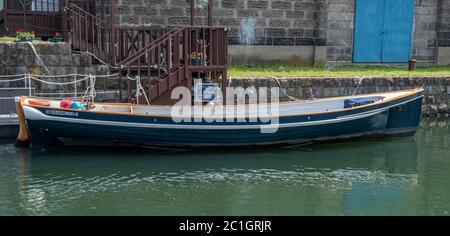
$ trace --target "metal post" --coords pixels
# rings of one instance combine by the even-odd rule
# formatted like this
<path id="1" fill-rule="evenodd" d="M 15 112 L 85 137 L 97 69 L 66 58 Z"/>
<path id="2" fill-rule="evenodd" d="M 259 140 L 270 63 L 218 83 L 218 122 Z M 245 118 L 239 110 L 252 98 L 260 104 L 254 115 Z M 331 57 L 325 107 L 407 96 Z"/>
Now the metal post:
<path id="1" fill-rule="evenodd" d="M 104 23 L 105 19 L 105 4 L 104 0 L 100 0 L 100 13 L 101 19 Z"/>
<path id="2" fill-rule="evenodd" d="M 116 9 L 116 6 L 118 6 L 117 1 L 118 0 L 111 0 L 110 3 L 111 19 L 111 21 L 110 21 L 113 27 L 115 26 L 116 12 L 115 13 Z"/>
<path id="3" fill-rule="evenodd" d="M 6 32 L 4 33 L 8 34 L 9 33 L 8 20 L 8 1 L 3 1 L 4 7 L 3 5 L 4 9 L 3 7 L 4 12 L 3 14 L 5 15 L 3 25 L 4 23 L 5 30 Z"/>
<path id="4" fill-rule="evenodd" d="M 111 27 L 109 27 L 110 33 L 111 31 L 111 38 L 110 47 L 112 59 L 111 57 L 111 63 L 112 65 L 116 65 L 117 64 L 116 55 L 116 33 L 114 21 L 115 21 L 115 6 L 117 6 L 116 2 L 115 0 L 111 0 L 110 3 L 111 20 L 110 21 L 111 23 Z"/>
<path id="5" fill-rule="evenodd" d="M 190 4 L 191 12 L 190 10 L 191 15 L 190 13 L 191 26 L 195 26 L 195 12 L 194 14 L 195 10 L 195 0 L 190 0 Z"/>
<path id="6" fill-rule="evenodd" d="M 26 76 L 28 80 L 28 87 L 29 93 L 29 97 L 32 97 L 31 84 L 31 75 L 27 74 Z"/>
<path id="7" fill-rule="evenodd" d="M 70 13 L 65 11 L 66 7 L 68 7 L 68 5 L 66 6 L 64 0 L 60 0 L 59 5 L 60 9 L 59 10 L 62 15 L 62 32 L 64 39 L 65 42 L 71 43 L 71 41 L 69 39 L 69 27 L 67 14 L 69 14 Z"/>
<path id="8" fill-rule="evenodd" d="M 211 0 L 209 0 L 208 5 L 208 26 L 212 26 L 212 17 L 213 5 L 213 1 Z"/>
<path id="9" fill-rule="evenodd" d="M 75 95 L 74 93 L 74 98 L 77 98 L 78 96 L 77 89 L 77 85 L 76 80 L 77 82 L 77 77 L 78 76 L 74 75 L 74 89 Z"/>
<path id="10" fill-rule="evenodd" d="M 140 105 L 140 88 L 141 90 L 140 85 L 140 77 L 138 76 L 135 77 L 136 83 L 136 95 L 135 93 L 136 100 L 136 104 L 139 105 Z"/>

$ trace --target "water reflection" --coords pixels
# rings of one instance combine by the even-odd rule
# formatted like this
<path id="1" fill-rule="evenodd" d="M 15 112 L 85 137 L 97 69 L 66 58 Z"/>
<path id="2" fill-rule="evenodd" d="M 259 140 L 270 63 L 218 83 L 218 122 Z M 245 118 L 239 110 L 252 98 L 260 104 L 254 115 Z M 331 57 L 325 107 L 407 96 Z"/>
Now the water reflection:
<path id="1" fill-rule="evenodd" d="M 31 153 L 15 150 L 10 144 L 0 146 L 0 178 L 0 188 L 7 190 L 0 194 L 0 214 L 38 215 L 42 214 L 73 215 L 117 214 L 122 215 L 286 215 L 373 215 L 448 214 L 450 190 L 446 183 L 450 176 L 448 140 L 450 135 L 448 123 L 444 121 L 435 124 L 424 122 L 416 137 L 384 142 L 356 142 L 314 146 L 297 149 L 243 150 L 192 152 L 172 152 L 133 150 L 55 150 Z"/>

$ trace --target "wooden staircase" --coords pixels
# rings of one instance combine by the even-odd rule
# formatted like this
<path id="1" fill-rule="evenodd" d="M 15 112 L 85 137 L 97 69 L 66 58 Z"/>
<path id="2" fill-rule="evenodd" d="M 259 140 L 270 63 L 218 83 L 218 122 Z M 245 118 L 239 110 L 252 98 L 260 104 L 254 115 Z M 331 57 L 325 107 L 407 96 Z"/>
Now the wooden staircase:
<path id="1" fill-rule="evenodd" d="M 171 92 L 175 87 L 184 86 L 192 91 L 194 78 L 201 78 L 206 81 L 221 81 L 223 91 L 226 85 L 227 55 L 227 34 L 226 29 L 218 27 L 187 27 L 170 29 L 158 27 L 114 27 L 102 21 L 76 5 L 70 4 L 66 9 L 65 22 L 69 30 L 67 37 L 72 45 L 73 49 L 89 53 L 93 55 L 100 61 L 111 66 L 111 68 L 122 75 L 119 79 L 119 86 L 121 101 L 144 104 L 148 101 L 152 104 L 169 105 L 178 102 L 170 98 Z M 145 95 L 136 96 L 136 78 L 140 79 Z"/>

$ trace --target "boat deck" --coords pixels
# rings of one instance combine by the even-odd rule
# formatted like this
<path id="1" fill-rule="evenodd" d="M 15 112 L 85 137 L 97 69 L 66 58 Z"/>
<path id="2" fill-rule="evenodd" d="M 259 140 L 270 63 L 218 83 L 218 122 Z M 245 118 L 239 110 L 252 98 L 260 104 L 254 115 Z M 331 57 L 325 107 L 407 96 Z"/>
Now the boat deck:
<path id="1" fill-rule="evenodd" d="M 325 98 L 307 101 L 282 102 L 278 103 L 266 104 L 232 105 L 228 106 L 216 105 L 202 105 L 190 107 L 192 115 L 198 115 L 203 114 L 205 107 L 207 107 L 216 112 L 221 109 L 226 116 L 229 112 L 230 113 L 248 116 L 259 115 L 262 109 L 270 109 L 274 108 L 278 110 L 278 115 L 283 116 L 322 113 L 346 109 L 347 108 L 345 104 L 349 99 L 358 99 L 373 100 L 370 104 L 374 104 L 408 95 L 416 90 L 407 90 L 405 91 L 401 91 L 351 96 L 343 97 Z M 96 103 L 94 108 L 90 110 L 91 112 L 102 113 L 112 113 L 134 115 L 165 116 L 169 116 L 173 115 L 173 109 L 178 106 L 162 106 L 154 105 L 148 106 L 128 104 L 100 103 Z M 42 100 L 48 103 L 51 108 L 60 108 L 60 100 Z M 32 98 L 32 100 L 39 100 L 39 98 Z M 24 103 L 28 103 L 27 99 Z"/>

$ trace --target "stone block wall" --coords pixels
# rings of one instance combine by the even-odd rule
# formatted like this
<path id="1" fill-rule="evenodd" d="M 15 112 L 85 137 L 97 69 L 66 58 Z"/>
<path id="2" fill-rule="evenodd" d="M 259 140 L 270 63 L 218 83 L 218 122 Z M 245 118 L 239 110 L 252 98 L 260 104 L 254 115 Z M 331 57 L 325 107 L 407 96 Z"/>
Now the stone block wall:
<path id="1" fill-rule="evenodd" d="M 30 45 L 26 43 L 0 43 L 0 75 L 10 75 L 31 73 L 36 74 L 47 74 L 47 70 L 42 66 L 42 62 L 52 75 L 77 74 L 89 74 L 92 64 L 90 55 L 76 54 L 72 54 L 71 45 L 64 43 L 44 43 L 34 44 L 35 49 L 41 61 L 38 58 L 34 53 Z"/>
<path id="2" fill-rule="evenodd" d="M 355 0 L 214 0 L 213 25 L 229 28 L 229 45 L 241 45 L 246 44 L 280 46 L 327 46 L 326 53 L 327 62 L 340 62 L 351 63 L 353 59 Z M 436 63 L 438 43 L 441 47 L 450 45 L 450 0 L 415 0 L 414 17 L 414 28 L 411 57 L 422 63 Z M 183 26 L 189 24 L 190 10 L 186 0 L 116 0 L 117 4 L 117 23 L 121 25 Z M 196 9 L 195 14 L 196 25 L 204 25 L 208 22 L 206 9 Z M 250 43 L 244 36 L 248 27 L 255 29 L 249 33 L 254 34 L 254 38 Z"/>
<path id="3" fill-rule="evenodd" d="M 435 62 L 436 58 L 436 46 L 438 38 L 437 37 L 438 9 L 438 2 L 441 0 L 415 0 L 414 19 L 414 28 L 413 38 L 412 59 L 416 59 L 418 62 L 431 63 Z"/>
<path id="4" fill-rule="evenodd" d="M 44 43 L 34 44 L 35 49 L 39 58 L 34 53 L 30 45 L 26 43 L 0 43 L 0 75 L 5 78 L 0 78 L 0 80 L 7 80 L 20 77 L 4 77 L 8 75 L 30 74 L 37 75 L 66 75 L 70 74 L 93 75 L 103 75 L 110 73 L 108 66 L 94 65 L 93 66 L 91 56 L 87 54 L 72 54 L 71 45 L 64 43 Z M 31 86 L 35 89 L 35 93 L 38 97 L 40 93 L 43 96 L 52 93 L 59 93 L 74 92 L 74 85 L 66 85 L 62 86 L 51 84 L 47 84 L 33 81 Z M 117 89 L 117 77 L 114 83 L 108 80 L 102 79 L 97 79 L 98 90 Z M 24 80 L 14 82 L 0 82 L 0 87 L 6 88 L 11 87 L 25 87 Z M 68 77 L 56 78 L 52 77 L 42 79 L 51 82 L 66 82 L 73 81 L 74 77 Z M 87 83 L 83 82 L 76 85 L 79 93 L 83 93 L 86 89 Z M 109 96 L 106 100 L 116 98 Z M 43 65 L 48 69 L 46 70 Z"/>
<path id="5" fill-rule="evenodd" d="M 450 0 L 438 0 L 440 1 L 439 20 L 439 36 L 438 34 L 439 40 L 439 46 L 442 47 L 450 47 Z"/>
<path id="6" fill-rule="evenodd" d="M 283 90 L 290 96 L 305 100 L 317 98 L 343 96 L 348 96 L 354 94 L 372 93 L 421 87 L 425 88 L 425 96 L 423 102 L 423 114 L 426 116 L 448 116 L 450 113 L 450 77 L 373 77 L 371 78 L 366 78 L 360 82 L 360 78 L 280 78 L 279 82 L 281 86 L 280 96 L 283 97 Z M 267 78 L 232 78 L 230 86 L 234 87 L 238 86 L 246 88 L 254 85 L 258 92 L 258 87 L 280 87 L 278 83 L 275 79 Z"/>
<path id="7" fill-rule="evenodd" d="M 229 40 L 230 44 L 243 44 L 250 43 L 256 45 L 315 45 L 325 45 L 326 34 L 327 10 L 328 0 L 213 0 L 213 24 L 216 26 L 221 26 L 229 28 Z M 118 0 L 117 10 L 119 25 L 126 25 L 180 26 L 189 25 L 190 19 L 190 12 L 189 5 L 186 0 Z M 195 19 L 197 25 L 207 25 L 207 8 L 195 10 Z M 240 37 L 247 27 L 253 28 L 251 34 L 254 34 L 254 39 L 251 43 Z M 315 42 L 314 38 L 318 38 Z"/>
<path id="8" fill-rule="evenodd" d="M 355 0 L 328 0 L 327 17 L 327 51 L 326 56 L 328 62 L 352 62 L 353 45 L 354 25 L 355 4 Z"/>

